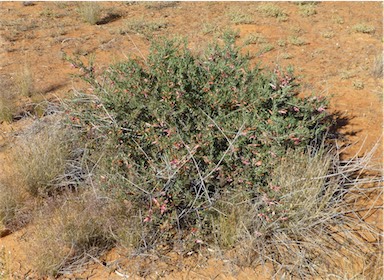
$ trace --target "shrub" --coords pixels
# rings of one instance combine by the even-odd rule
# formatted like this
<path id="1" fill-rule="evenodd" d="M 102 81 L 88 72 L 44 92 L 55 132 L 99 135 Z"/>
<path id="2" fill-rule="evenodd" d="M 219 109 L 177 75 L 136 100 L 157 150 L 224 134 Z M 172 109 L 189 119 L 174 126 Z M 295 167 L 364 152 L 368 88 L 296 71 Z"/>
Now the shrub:
<path id="1" fill-rule="evenodd" d="M 110 67 L 104 74 L 102 79 L 97 78 L 92 65 L 86 66 L 80 61 L 70 60 L 87 74 L 83 77 L 92 85 L 95 96 L 87 96 L 77 99 L 77 108 L 74 113 L 87 137 L 94 155 L 102 153 L 107 155 L 107 162 L 99 171 L 105 179 L 104 188 L 112 190 L 119 189 L 124 197 L 143 213 L 143 226 L 153 242 L 145 242 L 146 246 L 164 241 L 171 245 L 176 232 L 198 228 L 199 234 L 209 233 L 210 229 L 208 218 L 217 203 L 230 196 L 240 194 L 244 197 L 258 198 L 269 189 L 268 182 L 272 171 L 279 158 L 285 155 L 287 149 L 304 149 L 312 140 L 322 138 L 327 127 L 325 107 L 327 103 L 325 99 L 315 97 L 297 98 L 297 87 L 291 72 L 286 72 L 276 67 L 273 71 L 264 73 L 258 68 L 250 69 L 248 57 L 240 54 L 239 49 L 234 46 L 234 36 L 224 36 L 225 45 L 212 45 L 202 57 L 195 57 L 184 44 L 169 40 L 154 43 L 147 61 L 129 60 Z"/>

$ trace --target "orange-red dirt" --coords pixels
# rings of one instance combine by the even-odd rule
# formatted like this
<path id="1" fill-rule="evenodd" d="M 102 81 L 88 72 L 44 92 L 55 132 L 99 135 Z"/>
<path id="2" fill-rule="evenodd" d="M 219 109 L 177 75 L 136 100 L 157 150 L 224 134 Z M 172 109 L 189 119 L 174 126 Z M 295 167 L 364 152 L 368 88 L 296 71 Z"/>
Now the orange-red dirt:
<path id="1" fill-rule="evenodd" d="M 293 65 L 302 87 L 302 94 L 324 95 L 330 98 L 329 113 L 340 113 L 339 132 L 346 136 L 344 143 L 357 143 L 345 151 L 345 157 L 370 151 L 377 143 L 373 161 L 383 167 L 383 77 L 374 75 L 375 60 L 383 53 L 383 4 L 379 2 L 318 2 L 315 6 L 316 14 L 307 16 L 299 14 L 299 5 L 293 2 L 275 2 L 287 15 L 285 20 L 264 16 L 256 9 L 263 2 L 155 2 L 150 3 L 128 2 L 100 2 L 104 18 L 113 13 L 119 16 L 104 24 L 92 25 L 84 21 L 79 12 L 79 2 L 37 2 L 30 6 L 23 6 L 21 2 L 0 2 L 0 91 L 14 97 L 16 119 L 12 123 L 0 122 L 0 178 L 10 166 L 5 164 L 10 144 L 15 134 L 33 122 L 26 117 L 18 118 L 33 103 L 46 99 L 65 98 L 74 88 L 80 90 L 87 89 L 85 84 L 72 78 L 69 74 L 78 72 L 62 59 L 64 52 L 70 55 L 79 54 L 86 58 L 95 55 L 96 67 L 100 71 L 111 63 L 119 61 L 129 56 L 144 56 L 148 53 L 149 43 L 148 37 L 165 36 L 188 36 L 190 48 L 199 52 L 215 35 L 215 31 L 230 28 L 240 31 L 237 42 L 241 43 L 251 35 L 263 38 L 264 43 L 247 45 L 244 49 L 253 56 L 252 65 L 261 62 L 264 67 L 272 68 L 277 64 L 283 66 Z M 176 253 L 167 260 L 152 260 L 146 265 L 158 272 L 148 275 L 151 280 L 161 276 L 167 279 L 267 279 L 271 277 L 268 267 L 241 269 L 223 260 L 204 259 L 198 255 L 184 261 Z M 7 266 L 0 268 L 11 279 L 37 279 L 28 261 L 32 256 L 22 249 L 28 238 L 28 232 L 34 229 L 31 225 L 0 239 L 0 248 L 5 247 L 3 259 L 7 259 Z M 114 270 L 98 263 L 89 266 L 79 279 L 124 279 L 123 274 L 129 275 L 129 279 L 137 279 L 131 273 L 133 269 L 146 269 L 137 264 L 124 259 L 116 248 L 104 257 L 105 264 L 115 262 Z M 33 76 L 34 96 L 17 96 L 17 84 L 23 67 L 28 67 Z M 128 24 L 135 21 L 163 23 L 162 27 L 142 34 L 127 33 Z M 247 14 L 253 20 L 251 24 L 234 24 L 230 18 L 237 11 Z M 374 27 L 375 31 L 370 33 L 355 32 L 354 28 L 358 23 Z M 370 219 L 377 223 L 382 223 L 382 211 Z M 260 52 L 268 43 L 273 49 L 262 54 Z"/>

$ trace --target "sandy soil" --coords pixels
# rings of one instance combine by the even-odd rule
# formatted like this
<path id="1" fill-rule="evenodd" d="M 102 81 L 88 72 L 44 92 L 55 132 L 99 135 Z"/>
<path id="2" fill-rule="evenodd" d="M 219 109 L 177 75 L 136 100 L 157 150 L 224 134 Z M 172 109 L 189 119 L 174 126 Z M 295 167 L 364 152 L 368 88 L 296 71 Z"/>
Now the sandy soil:
<path id="1" fill-rule="evenodd" d="M 13 136 L 31 123 L 31 118 L 24 117 L 35 103 L 47 99 L 64 98 L 74 89 L 86 89 L 86 85 L 71 77 L 70 73 L 76 73 L 69 63 L 62 59 L 64 53 L 89 57 L 94 54 L 98 72 L 111 63 L 119 61 L 128 56 L 145 56 L 148 52 L 149 38 L 166 35 L 187 36 L 193 50 L 199 51 L 215 36 L 216 31 L 231 28 L 239 31 L 239 45 L 247 39 L 258 38 L 257 42 L 244 47 L 253 56 L 252 64 L 260 62 L 266 67 L 293 65 L 302 87 L 302 96 L 313 93 L 330 97 L 330 112 L 338 115 L 336 128 L 346 139 L 339 144 L 358 143 L 346 150 L 345 157 L 368 151 L 377 145 L 373 160 L 382 166 L 383 144 L 383 78 L 374 74 L 375 61 L 383 51 L 383 4 L 379 2 L 329 2 L 317 3 L 314 7 L 317 13 L 307 16 L 300 13 L 299 5 L 292 2 L 276 3 L 286 14 L 286 18 L 267 17 L 257 10 L 262 2 L 191 2 L 187 3 L 175 2 L 148 3 L 128 2 L 100 3 L 102 11 L 100 24 L 93 25 L 84 21 L 80 13 L 80 3 L 68 2 L 38 2 L 30 6 L 23 6 L 21 2 L 0 2 L 0 91 L 18 97 L 14 101 L 17 107 L 13 123 L 0 122 L 0 175 L 7 167 L 4 162 Z M 269 279 L 268 269 L 250 268 L 241 269 L 223 260 L 207 259 L 196 255 L 185 261 L 176 254 L 164 260 L 150 259 L 147 263 L 157 274 L 148 275 L 150 279 L 167 275 L 165 279 Z M 12 279 L 35 279 L 28 265 L 29 254 L 22 249 L 31 226 L 0 239 L 0 247 L 11 265 L 0 268 Z M 116 249 L 105 256 L 104 265 L 100 263 L 92 264 L 80 279 L 124 279 L 122 274 L 130 275 L 129 279 L 133 279 L 129 271 L 133 269 L 143 269 L 143 276 L 146 275 L 143 263 L 123 260 L 123 253 Z M 17 95 L 19 80 L 25 67 L 30 71 L 35 94 L 31 97 Z M 250 23 L 235 24 L 231 19 L 242 13 L 249 17 Z M 375 29 L 367 33 L 357 32 L 355 28 L 359 23 Z M 129 26 L 138 28 L 139 24 L 147 26 L 144 31 L 129 32 Z M 372 220 L 378 223 L 383 223 L 379 212 Z"/>

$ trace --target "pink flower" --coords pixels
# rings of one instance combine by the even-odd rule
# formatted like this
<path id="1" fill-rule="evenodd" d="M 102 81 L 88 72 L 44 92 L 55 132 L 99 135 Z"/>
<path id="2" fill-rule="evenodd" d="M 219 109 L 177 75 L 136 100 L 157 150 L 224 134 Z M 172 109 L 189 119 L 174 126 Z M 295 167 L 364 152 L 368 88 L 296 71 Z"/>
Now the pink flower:
<path id="1" fill-rule="evenodd" d="M 294 144 L 297 145 L 301 143 L 301 140 L 298 138 L 295 137 L 291 139 L 294 140 Z"/>
<path id="2" fill-rule="evenodd" d="M 321 107 L 320 107 L 316 109 L 318 110 L 317 111 L 320 113 L 325 111 L 325 108 Z"/>
<path id="3" fill-rule="evenodd" d="M 275 191 L 277 191 L 275 192 L 279 191 L 281 187 L 280 187 L 276 185 L 271 185 L 270 188 Z"/>
<path id="4" fill-rule="evenodd" d="M 269 84 L 273 90 L 276 90 L 277 88 L 277 86 L 272 84 L 272 83 Z"/>
<path id="5" fill-rule="evenodd" d="M 142 221 L 146 222 L 150 222 L 151 220 L 151 218 L 152 217 L 148 216 Z"/>
<path id="6" fill-rule="evenodd" d="M 162 204 L 160 208 L 161 215 L 162 214 L 166 211 L 166 204 Z"/>
<path id="7" fill-rule="evenodd" d="M 300 110 L 298 107 L 294 106 L 293 109 L 295 112 L 299 112 Z"/>
<path id="8" fill-rule="evenodd" d="M 156 206 L 159 207 L 160 207 L 160 205 L 157 199 L 155 198 L 152 199 Z"/>
<path id="9" fill-rule="evenodd" d="M 166 136 L 170 136 L 172 132 L 171 133 L 171 129 L 166 129 L 162 131 L 166 133 L 167 133 Z"/>

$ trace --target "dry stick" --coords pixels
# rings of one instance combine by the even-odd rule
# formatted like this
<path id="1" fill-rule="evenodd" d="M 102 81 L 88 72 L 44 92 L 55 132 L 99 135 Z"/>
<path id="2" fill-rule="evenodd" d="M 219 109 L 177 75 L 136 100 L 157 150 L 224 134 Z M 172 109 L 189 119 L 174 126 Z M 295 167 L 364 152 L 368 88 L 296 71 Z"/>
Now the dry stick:
<path id="1" fill-rule="evenodd" d="M 140 49 L 139 49 L 134 41 L 129 34 L 126 34 L 131 42 L 132 42 L 134 46 L 138 51 L 140 55 L 146 64 L 148 64 L 147 60 L 146 59 Z M 128 60 L 128 57 L 123 53 L 123 54 Z"/>
<path id="2" fill-rule="evenodd" d="M 202 186 L 205 193 L 209 202 L 209 206 L 208 207 L 212 205 L 212 202 L 208 192 L 205 186 L 204 180 L 201 174 L 200 170 L 196 161 L 188 145 L 184 142 L 182 138 L 180 137 L 184 145 L 187 149 L 188 152 L 191 157 L 192 161 L 193 161 L 201 181 L 201 186 Z M 198 196 L 199 196 L 199 192 L 196 192 L 196 195 L 194 200 L 192 204 L 191 205 L 190 209 L 192 209 L 193 206 L 197 200 Z M 179 215 L 179 219 L 180 218 L 184 211 Z"/>

